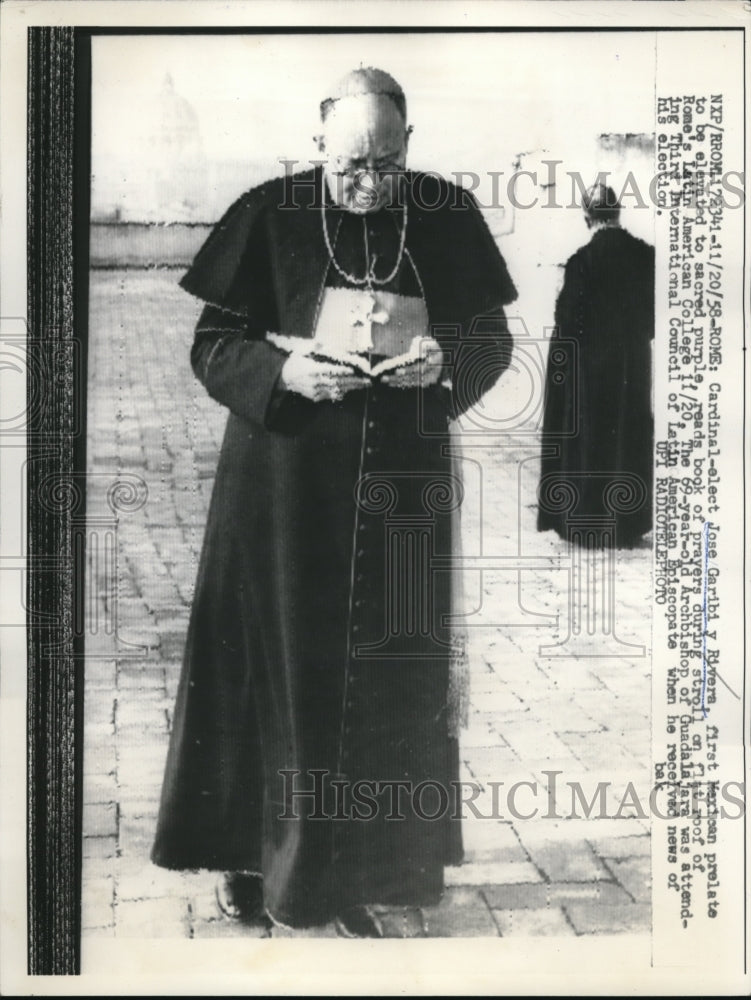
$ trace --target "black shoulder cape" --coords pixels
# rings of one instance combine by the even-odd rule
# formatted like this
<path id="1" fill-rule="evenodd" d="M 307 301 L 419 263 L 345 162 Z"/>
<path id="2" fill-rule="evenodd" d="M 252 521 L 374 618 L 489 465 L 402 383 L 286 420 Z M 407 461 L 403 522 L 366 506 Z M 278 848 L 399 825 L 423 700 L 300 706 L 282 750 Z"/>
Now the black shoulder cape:
<path id="1" fill-rule="evenodd" d="M 330 262 L 322 233 L 321 200 L 332 206 L 320 168 L 304 173 L 273 179 L 246 192 L 231 206 L 210 235 L 180 283 L 185 290 L 203 300 L 240 315 L 253 314 L 252 319 L 271 329 L 300 336 L 311 336 L 317 299 Z M 517 294 L 504 261 L 471 194 L 434 175 L 408 172 L 404 188 L 408 212 L 406 245 L 422 281 L 431 323 L 464 325 L 476 317 L 513 301 Z M 268 281 L 274 285 L 277 316 L 270 315 Z"/>

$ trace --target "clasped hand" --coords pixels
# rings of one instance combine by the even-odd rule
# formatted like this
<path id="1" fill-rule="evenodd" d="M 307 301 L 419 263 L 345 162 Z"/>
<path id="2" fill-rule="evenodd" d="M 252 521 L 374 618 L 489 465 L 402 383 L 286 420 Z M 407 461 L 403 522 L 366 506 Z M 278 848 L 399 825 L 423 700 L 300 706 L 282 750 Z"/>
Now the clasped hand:
<path id="1" fill-rule="evenodd" d="M 281 380 L 284 388 L 303 396 L 315 402 L 329 401 L 338 402 L 350 391 L 365 388 L 371 381 L 369 377 L 356 373 L 350 366 L 315 359 L 301 353 L 293 352 L 288 358 L 281 370 Z"/>
<path id="2" fill-rule="evenodd" d="M 443 368 L 443 352 L 437 341 L 433 338 L 420 338 L 419 347 L 419 353 L 417 359 L 388 371 L 382 377 L 382 381 L 385 385 L 395 388 L 404 389 L 421 387 L 426 388 L 438 382 Z"/>
<path id="3" fill-rule="evenodd" d="M 286 361 L 281 371 L 282 387 L 317 402 L 327 401 L 338 402 L 349 392 L 367 387 L 372 382 L 371 378 L 344 364 L 318 360 L 302 353 L 293 352 Z M 402 389 L 431 386 L 440 379 L 443 363 L 443 352 L 434 338 L 421 338 L 418 358 L 390 370 L 382 376 L 381 381 L 390 387 Z"/>

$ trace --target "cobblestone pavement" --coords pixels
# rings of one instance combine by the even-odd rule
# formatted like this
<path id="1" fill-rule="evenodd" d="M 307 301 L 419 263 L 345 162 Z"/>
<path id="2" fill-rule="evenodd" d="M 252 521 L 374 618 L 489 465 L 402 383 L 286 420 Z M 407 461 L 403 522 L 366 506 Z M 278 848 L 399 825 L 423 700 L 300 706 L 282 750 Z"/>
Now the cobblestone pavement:
<path id="1" fill-rule="evenodd" d="M 471 714 L 462 742 L 463 778 L 483 787 L 474 805 L 481 819 L 468 808 L 464 828 L 467 856 L 464 865 L 447 870 L 447 888 L 441 904 L 427 913 L 430 936 L 567 935 L 648 931 L 650 926 L 650 830 L 628 788 L 645 802 L 649 780 L 651 550 L 641 549 L 616 555 L 613 578 L 616 640 L 605 619 L 586 618 L 580 635 L 571 634 L 570 579 L 587 579 L 587 566 L 576 567 L 570 549 L 553 535 L 534 531 L 537 439 L 515 432 L 493 447 L 477 445 L 465 451 L 466 500 L 463 515 L 465 557 L 496 556 L 494 566 L 467 574 L 468 599 L 477 612 L 470 618 Z M 156 868 L 148 861 L 194 580 L 225 413 L 196 383 L 189 368 L 188 351 L 198 306 L 176 286 L 176 271 L 94 271 L 91 286 L 89 429 L 89 634 L 85 694 L 83 953 L 99 936 L 174 937 L 260 936 L 269 932 L 230 923 L 217 912 L 212 873 L 173 873 Z M 486 415 L 509 413 L 527 390 L 523 366 L 516 366 L 486 400 Z M 589 802 L 604 780 L 608 816 L 587 819 L 565 783 L 579 781 Z M 506 791 L 518 781 L 539 782 L 537 800 L 532 786 L 518 786 L 516 812 L 539 812 L 528 820 L 512 819 Z M 558 771 L 557 818 L 545 794 L 551 771 Z M 300 933 L 332 936 L 331 926 Z M 147 500 L 134 477 L 147 482 Z M 584 655 L 605 649 L 617 656 Z M 274 927 L 272 936 L 291 933 Z"/>

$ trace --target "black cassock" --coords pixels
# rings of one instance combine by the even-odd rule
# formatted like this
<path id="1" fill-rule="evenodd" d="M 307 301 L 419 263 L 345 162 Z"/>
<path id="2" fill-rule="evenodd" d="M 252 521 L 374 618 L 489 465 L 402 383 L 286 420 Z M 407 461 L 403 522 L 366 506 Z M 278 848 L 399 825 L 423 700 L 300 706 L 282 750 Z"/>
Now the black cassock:
<path id="1" fill-rule="evenodd" d="M 265 907 L 276 920 L 295 926 L 316 925 L 354 903 L 430 904 L 437 901 L 443 888 L 443 865 L 461 860 L 460 824 L 438 790 L 458 780 L 458 746 L 448 721 L 452 528 L 462 491 L 448 450 L 450 417 L 478 400 L 509 364 L 511 344 L 501 307 L 516 298 L 513 283 L 476 205 L 466 193 L 431 176 L 408 174 L 406 250 L 388 291 L 424 300 L 432 333 L 443 346 L 453 388 L 400 390 L 377 383 L 338 402 L 315 403 L 277 388 L 285 356 L 265 335 L 312 336 L 325 289 L 352 285 L 332 266 L 321 226 L 326 222 L 339 264 L 350 276 L 364 274 L 363 219 L 329 205 L 319 170 L 269 182 L 243 196 L 218 224 L 181 284 L 207 303 L 196 331 L 192 367 L 211 395 L 230 409 L 209 512 L 176 707 L 152 859 L 166 868 L 248 871 L 263 874 Z M 394 207 L 366 217 L 370 251 L 377 254 L 376 275 L 387 275 L 398 257 L 402 212 Z M 422 781 L 426 785 L 414 811 L 411 794 Z M 290 791 L 321 793 L 290 799 Z M 406 794 L 391 782 L 410 782 Z"/>
<path id="2" fill-rule="evenodd" d="M 607 536 L 622 548 L 632 546 L 652 527 L 653 423 L 651 404 L 651 342 L 654 336 L 654 248 L 617 226 L 596 230 L 591 240 L 568 260 L 555 314 L 556 331 L 551 339 L 547 365 L 540 482 L 538 492 L 538 530 L 554 529 L 561 537 L 601 546 Z"/>

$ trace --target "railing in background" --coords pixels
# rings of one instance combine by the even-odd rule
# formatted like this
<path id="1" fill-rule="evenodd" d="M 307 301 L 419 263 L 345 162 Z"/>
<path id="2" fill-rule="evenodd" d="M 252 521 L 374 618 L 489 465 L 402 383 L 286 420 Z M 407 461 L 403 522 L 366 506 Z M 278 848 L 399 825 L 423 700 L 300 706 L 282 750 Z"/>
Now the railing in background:
<path id="1" fill-rule="evenodd" d="M 204 223 L 175 223 L 93 222 L 90 227 L 90 267 L 95 268 L 187 268 L 212 229 L 214 224 Z"/>

